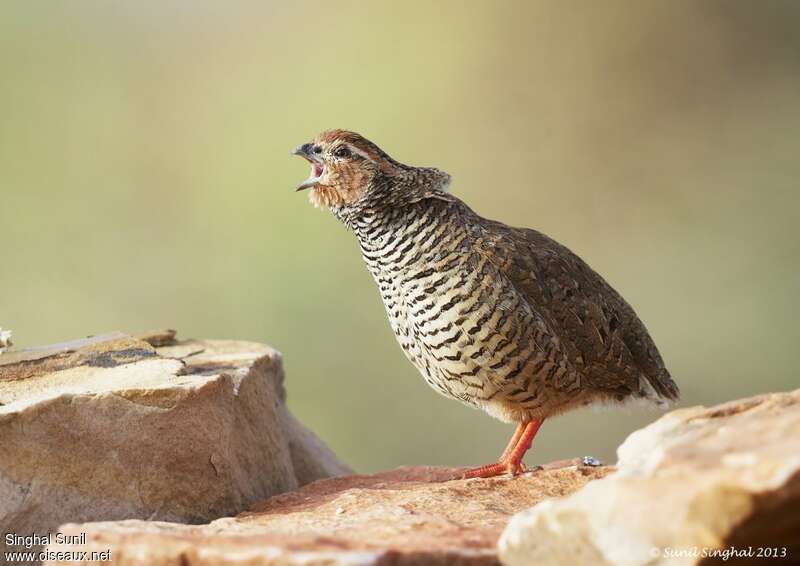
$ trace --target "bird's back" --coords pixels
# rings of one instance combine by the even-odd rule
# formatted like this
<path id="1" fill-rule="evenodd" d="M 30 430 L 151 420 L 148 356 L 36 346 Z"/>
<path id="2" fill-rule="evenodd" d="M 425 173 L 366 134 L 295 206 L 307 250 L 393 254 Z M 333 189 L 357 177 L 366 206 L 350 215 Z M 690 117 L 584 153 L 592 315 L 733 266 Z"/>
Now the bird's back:
<path id="1" fill-rule="evenodd" d="M 475 244 L 491 258 L 498 271 L 508 278 L 530 306 L 541 314 L 582 383 L 582 387 L 600 392 L 611 400 L 623 401 L 631 397 L 641 397 L 660 404 L 676 400 L 679 394 L 648 331 L 631 306 L 597 273 L 569 249 L 536 230 L 512 228 L 502 223 L 485 219 L 469 211 L 482 234 Z"/>

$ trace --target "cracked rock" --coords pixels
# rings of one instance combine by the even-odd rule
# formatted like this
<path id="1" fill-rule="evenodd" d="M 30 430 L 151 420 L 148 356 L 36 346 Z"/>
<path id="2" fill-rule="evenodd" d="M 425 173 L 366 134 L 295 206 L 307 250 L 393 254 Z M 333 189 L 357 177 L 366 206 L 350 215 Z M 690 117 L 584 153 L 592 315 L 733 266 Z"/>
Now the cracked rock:
<path id="1" fill-rule="evenodd" d="M 249 342 L 210 340 L 175 341 L 167 332 L 134 337 L 117 333 L 53 346 L 7 353 L 0 357 L 0 533 L 29 534 L 55 532 L 62 523 L 136 518 L 184 523 L 204 523 L 220 517 L 234 515 L 271 496 L 291 490 L 318 479 L 339 475 L 349 471 L 315 435 L 298 423 L 286 408 L 281 355 L 267 346 Z"/>

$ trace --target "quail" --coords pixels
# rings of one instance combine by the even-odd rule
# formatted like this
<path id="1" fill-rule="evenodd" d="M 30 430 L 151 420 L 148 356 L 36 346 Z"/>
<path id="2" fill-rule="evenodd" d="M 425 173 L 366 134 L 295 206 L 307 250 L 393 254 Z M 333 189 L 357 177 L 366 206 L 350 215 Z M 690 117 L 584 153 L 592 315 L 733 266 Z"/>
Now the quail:
<path id="1" fill-rule="evenodd" d="M 296 190 L 310 189 L 310 201 L 317 207 L 327 208 L 356 235 L 366 265 L 377 283 L 392 329 L 405 354 L 433 389 L 509 423 L 518 423 L 514 434 L 498 462 L 468 470 L 464 477 L 487 477 L 523 471 L 522 460 L 544 420 L 572 409 L 596 403 L 620 404 L 638 398 L 661 406 L 678 399 L 679 392 L 645 326 L 628 303 L 606 281 L 570 250 L 537 230 L 513 227 L 480 216 L 448 191 L 451 176 L 436 168 L 407 166 L 393 159 L 376 145 L 355 132 L 331 129 L 293 151 L 310 162 L 311 174 Z"/>

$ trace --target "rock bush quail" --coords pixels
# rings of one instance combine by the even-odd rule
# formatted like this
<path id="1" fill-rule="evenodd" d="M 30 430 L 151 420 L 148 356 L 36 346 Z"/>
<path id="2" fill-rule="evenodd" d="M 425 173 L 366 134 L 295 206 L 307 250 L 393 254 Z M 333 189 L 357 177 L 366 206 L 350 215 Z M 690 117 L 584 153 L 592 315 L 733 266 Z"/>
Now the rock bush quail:
<path id="1" fill-rule="evenodd" d="M 599 275 L 570 250 L 536 230 L 512 227 L 481 217 L 448 191 L 450 175 L 434 168 L 408 166 L 397 162 L 373 143 L 352 131 L 330 130 L 294 150 L 311 163 L 311 175 L 297 189 L 310 189 L 311 203 L 328 209 L 356 235 L 364 260 L 378 286 L 393 330 L 408 359 L 415 365 L 429 385 L 442 394 L 481 409 L 500 420 L 519 424 L 499 462 L 468 471 L 465 477 L 487 477 L 522 470 L 522 459 L 543 421 L 564 411 L 599 402 L 621 403 L 638 397 L 661 405 L 678 398 L 679 393 L 645 327 L 629 304 Z"/>

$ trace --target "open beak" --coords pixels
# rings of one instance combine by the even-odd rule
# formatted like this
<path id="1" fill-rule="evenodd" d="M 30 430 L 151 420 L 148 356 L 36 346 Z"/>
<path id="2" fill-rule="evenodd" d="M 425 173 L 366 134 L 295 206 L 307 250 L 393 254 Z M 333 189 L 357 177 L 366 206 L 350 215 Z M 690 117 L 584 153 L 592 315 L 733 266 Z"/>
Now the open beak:
<path id="1" fill-rule="evenodd" d="M 320 182 L 321 177 L 324 173 L 324 165 L 317 155 L 312 152 L 313 144 L 307 143 L 296 148 L 292 153 L 294 155 L 298 155 L 306 159 L 311 165 L 311 171 L 309 177 L 296 188 L 296 191 L 301 191 L 313 187 Z"/>

